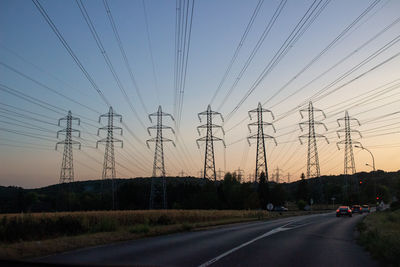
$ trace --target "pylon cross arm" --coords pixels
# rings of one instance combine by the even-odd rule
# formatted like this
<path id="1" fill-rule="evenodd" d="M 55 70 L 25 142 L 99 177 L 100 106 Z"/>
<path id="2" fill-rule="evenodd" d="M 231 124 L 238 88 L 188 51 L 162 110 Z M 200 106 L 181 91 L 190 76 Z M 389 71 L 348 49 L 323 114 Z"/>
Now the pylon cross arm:
<path id="1" fill-rule="evenodd" d="M 220 128 L 222 131 L 223 135 L 225 135 L 225 132 L 222 126 L 214 124 L 211 124 L 209 125 L 206 124 L 204 125 L 197 126 L 197 130 L 199 135 L 201 134 L 200 131 L 200 129 L 206 129 L 210 127 L 211 128 Z"/>
<path id="2" fill-rule="evenodd" d="M 216 115 L 220 116 L 221 121 L 224 122 L 224 119 L 221 113 L 213 111 L 203 111 L 205 112 L 198 113 L 198 117 L 200 122 L 201 122 L 201 116 L 208 116 L 210 114 L 212 116 L 218 116 Z"/>
<path id="3" fill-rule="evenodd" d="M 204 137 L 198 138 L 196 141 L 196 145 L 197 143 L 198 148 L 200 148 L 199 142 L 205 142 L 210 141 L 212 142 L 217 141 L 221 141 L 223 144 L 225 148 L 226 146 L 225 141 L 223 139 L 213 136 L 212 135 L 211 139 L 206 138 L 208 137 Z"/>
<path id="4" fill-rule="evenodd" d="M 65 141 L 61 141 L 56 143 L 55 150 L 57 150 L 59 144 L 60 145 L 70 145 L 68 144 L 74 145 L 78 145 L 78 149 L 81 149 L 81 143 L 76 141 L 71 140 L 67 142 Z"/>
<path id="5" fill-rule="evenodd" d="M 97 141 L 96 144 L 96 148 L 98 148 L 98 144 L 102 143 L 106 143 L 111 141 L 106 138 L 104 138 L 102 139 Z M 119 139 L 113 138 L 112 138 L 111 142 L 116 143 L 121 143 L 121 149 L 123 146 L 123 141 Z"/>
<path id="6" fill-rule="evenodd" d="M 303 122 L 300 122 L 299 125 L 300 128 L 302 132 L 303 131 L 303 127 L 301 126 L 305 125 L 309 125 L 312 124 L 317 125 L 321 125 L 325 128 L 326 132 L 328 129 L 324 123 L 323 122 L 315 121 L 313 122 L 307 121 Z"/>
<path id="7" fill-rule="evenodd" d="M 319 109 L 313 107 L 312 110 L 307 109 L 309 108 L 299 110 L 299 112 L 301 116 L 301 118 L 304 118 L 303 113 L 306 112 L 306 113 L 310 112 L 310 111 L 315 113 L 316 112 L 321 112 L 324 118 L 326 118 L 326 116 L 323 110 Z"/>
<path id="8" fill-rule="evenodd" d="M 57 138 L 59 138 L 59 134 L 61 133 L 74 132 L 78 133 L 78 137 L 81 137 L 81 134 L 79 130 L 71 129 L 63 129 L 58 131 L 57 132 Z"/>
<path id="9" fill-rule="evenodd" d="M 58 126 L 60 126 L 61 122 L 61 121 L 66 120 L 71 120 L 71 121 L 75 120 L 77 121 L 77 125 L 80 125 L 80 118 L 69 116 L 65 116 L 67 117 L 60 118 L 58 121 Z"/>
<path id="10" fill-rule="evenodd" d="M 248 125 L 248 129 L 251 134 L 251 126 L 270 126 L 272 127 L 274 132 L 276 133 L 276 129 L 273 123 L 265 122 L 252 122 L 254 123 L 249 123 Z"/>
<path id="11" fill-rule="evenodd" d="M 175 134 L 175 132 L 173 128 L 169 126 L 159 125 L 155 126 L 151 126 L 147 128 L 147 130 L 150 136 L 151 134 L 150 130 L 164 129 L 168 129 L 172 131 L 173 134 Z"/>
<path id="12" fill-rule="evenodd" d="M 157 141 L 164 142 L 172 142 L 174 146 L 176 146 L 175 142 L 173 140 L 166 138 L 162 138 L 160 139 L 156 137 L 146 140 L 146 144 L 148 148 L 150 148 L 149 143 L 152 142 L 159 142 Z"/>
<path id="13" fill-rule="evenodd" d="M 273 139 L 274 142 L 277 147 L 277 142 L 275 137 L 265 134 L 263 134 L 260 138 L 267 139 Z M 250 147 L 251 144 L 250 139 L 258 139 L 258 137 L 259 139 L 258 134 L 254 134 L 249 136 L 248 135 L 247 140 L 249 144 Z"/>

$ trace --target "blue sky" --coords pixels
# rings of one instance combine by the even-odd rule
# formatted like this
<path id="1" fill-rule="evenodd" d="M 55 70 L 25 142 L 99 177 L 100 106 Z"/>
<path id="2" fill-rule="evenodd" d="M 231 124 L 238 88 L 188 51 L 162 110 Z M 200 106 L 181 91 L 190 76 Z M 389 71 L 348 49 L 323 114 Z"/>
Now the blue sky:
<path id="1" fill-rule="evenodd" d="M 328 91 L 348 82 L 350 83 L 316 102 L 315 106 L 331 113 L 325 121 L 330 131 L 327 135 L 332 144 L 320 143 L 321 174 L 338 174 L 343 172 L 343 151 L 336 148 L 335 142 L 339 141 L 335 133 L 338 128 L 336 119 L 343 116 L 346 108 L 362 122 L 361 131 L 366 133 L 362 143 L 373 148 L 381 168 L 387 170 L 397 170 L 400 160 L 398 151 L 399 133 L 389 134 L 399 121 L 399 116 L 388 117 L 387 121 L 364 124 L 373 118 L 399 110 L 399 89 L 395 88 L 365 103 L 360 100 L 371 95 L 370 90 L 399 79 L 400 60 L 396 58 L 356 80 L 352 79 L 399 52 L 400 45 L 396 43 L 378 56 L 330 88 L 331 83 L 400 34 L 400 23 L 396 24 L 356 52 L 353 51 L 399 17 L 400 1 L 380 1 L 370 12 L 319 59 L 264 106 L 273 111 L 278 119 L 275 123 L 278 147 L 268 143 L 267 150 L 270 169 L 279 167 L 296 179 L 305 171 L 306 147 L 299 144 L 297 136 L 301 134 L 297 125 L 301 118 L 296 111 L 286 117 L 280 118 L 285 112 L 303 104 L 319 90 L 328 86 Z M 0 4 L 0 61 L 64 95 L 95 110 L 91 111 L 52 92 L 0 65 L 0 83 L 73 113 L 84 121 L 97 125 L 88 119 L 97 120 L 99 114 L 107 112 L 107 108 L 30 0 L 3 0 Z M 204 146 L 199 150 L 196 145 L 198 120 L 197 113 L 206 109 L 231 59 L 258 1 L 199 1 L 195 1 L 181 128 L 181 140 L 176 148 L 166 144 L 166 166 L 168 175 L 177 175 L 181 170 L 196 176 L 204 163 Z M 112 31 L 103 2 L 95 0 L 83 2 L 108 55 L 140 119 L 133 114 L 106 65 L 75 1 L 39 1 L 106 97 L 128 126 L 144 142 L 137 142 L 124 130 L 125 147 L 116 156 L 118 162 L 117 171 L 119 177 L 150 176 L 152 169 L 152 150 L 145 148 L 145 140 L 150 138 L 141 123 L 151 125 L 135 91 Z M 232 171 L 238 168 L 245 169 L 246 175 L 252 173 L 255 165 L 255 145 L 249 148 L 245 138 L 248 134 L 246 117 L 247 111 L 256 107 L 258 102 L 264 103 L 289 81 L 331 42 L 374 1 L 329 1 L 326 7 L 288 52 L 225 124 L 227 146 L 225 156 L 222 144 L 215 144 L 217 169 Z M 155 77 L 153 73 L 142 1 L 108 1 L 147 111 L 154 112 L 160 104 L 165 112 L 174 113 L 175 1 L 144 1 L 148 17 L 149 35 L 154 61 Z M 46 140 L 15 134 L 4 130 L 0 132 L 0 159 L 5 163 L 0 170 L 0 184 L 33 187 L 57 183 L 62 155 L 54 151 L 58 126 L 50 125 L 64 115 L 49 111 L 3 91 L 0 94 L 2 113 L 0 128 L 28 132 L 34 136 L 44 135 Z M 288 0 L 266 39 L 231 95 L 219 111 L 225 116 L 233 110 L 314 1 L 298 1 Z M 260 10 L 231 70 L 212 106 L 216 110 L 233 83 L 267 24 L 281 1 L 263 1 Z M 96 128 L 83 124 L 80 128 L 86 141 L 81 152 L 74 149 L 76 181 L 100 178 L 103 148 L 94 149 Z M 357 170 L 369 170 L 365 163 L 371 160 L 365 152 L 356 151 Z M 343 59 L 341 63 L 313 82 L 309 82 Z M 285 97 L 306 85 L 298 94 L 285 100 Z M 35 124 L 43 129 L 27 128 L 25 122 Z M 352 98 L 360 103 L 357 107 L 350 101 L 344 102 Z M 48 123 L 27 119 L 27 115 Z M 8 111 L 24 113 L 24 118 Z M 172 121 L 165 121 L 172 127 Z M 24 112 L 15 108 L 29 110 Z M 233 128 L 240 121 L 240 126 Z"/>

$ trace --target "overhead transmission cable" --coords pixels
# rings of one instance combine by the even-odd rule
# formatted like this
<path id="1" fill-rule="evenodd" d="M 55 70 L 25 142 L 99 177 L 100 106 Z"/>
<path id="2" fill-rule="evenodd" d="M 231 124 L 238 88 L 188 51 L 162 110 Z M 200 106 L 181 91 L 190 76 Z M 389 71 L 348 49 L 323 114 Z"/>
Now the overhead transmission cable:
<path id="1" fill-rule="evenodd" d="M 92 86 L 100 96 L 103 101 L 109 106 L 111 106 L 109 102 L 106 98 L 93 79 L 87 71 L 82 64 L 61 34 L 51 19 L 48 15 L 46 11 L 42 6 L 39 1 L 40 0 L 32 0 L 32 1 L 39 11 L 48 24 L 56 35 L 64 47 L 70 55 L 81 70 L 85 76 Z"/>
<path id="2" fill-rule="evenodd" d="M 219 83 L 210 101 L 210 105 L 212 104 L 222 87 L 222 86 L 227 78 L 234 63 L 235 63 L 241 49 L 247 37 L 248 33 L 249 33 L 256 18 L 264 1 L 265 0 L 259 0 L 245 29 L 231 59 L 224 73 L 222 78 Z M 281 2 L 285 1 L 286 0 L 282 0 Z"/>
<path id="3" fill-rule="evenodd" d="M 75 0 L 83 16 L 85 21 L 89 28 L 93 38 L 94 38 L 97 46 L 106 63 L 106 64 L 112 75 L 125 100 L 138 121 L 146 131 L 146 127 L 133 105 L 114 67 L 106 51 L 96 30 L 86 9 L 82 1 L 83 0 Z"/>
<path id="4" fill-rule="evenodd" d="M 146 114 L 150 114 L 149 113 L 146 106 L 144 102 L 134 74 L 131 66 L 128 59 L 119 34 L 118 29 L 116 26 L 111 10 L 108 3 L 108 0 L 103 0 L 103 3 L 106 10 L 107 16 L 109 20 L 116 40 L 124 61 L 125 67 L 127 68 L 132 84 L 135 89 L 136 93 L 143 108 Z M 158 98 L 158 93 L 157 96 Z"/>
<path id="5" fill-rule="evenodd" d="M 321 6 L 322 0 L 315 5 L 316 1 L 314 1 L 302 18 L 297 24 L 285 41 L 257 78 L 250 87 L 244 96 L 228 115 L 226 121 L 228 121 L 239 108 L 261 83 L 265 78 L 283 58 L 290 50 L 294 45 L 308 29 L 325 8 L 328 4 L 330 0 L 325 1 Z"/>
<path id="6" fill-rule="evenodd" d="M 154 83 L 156 95 L 159 104 L 160 104 L 159 89 L 158 85 L 158 81 L 156 71 L 154 57 L 153 52 L 151 39 L 150 34 L 150 29 L 148 19 L 147 11 L 146 7 L 145 0 L 142 0 L 142 4 L 143 8 L 145 25 L 146 29 L 147 39 L 148 42 L 147 42 L 151 60 L 153 77 L 154 79 Z"/>
<path id="7" fill-rule="evenodd" d="M 224 97 L 217 109 L 218 110 L 222 109 L 222 108 L 236 87 L 246 71 L 249 66 L 268 35 L 275 23 L 282 11 L 287 1 L 288 0 L 281 0 L 281 1 L 274 13 L 272 17 L 271 17 L 262 34 L 259 38 L 256 44 L 253 48 L 250 54 L 238 75 L 236 77 L 233 83 Z"/>

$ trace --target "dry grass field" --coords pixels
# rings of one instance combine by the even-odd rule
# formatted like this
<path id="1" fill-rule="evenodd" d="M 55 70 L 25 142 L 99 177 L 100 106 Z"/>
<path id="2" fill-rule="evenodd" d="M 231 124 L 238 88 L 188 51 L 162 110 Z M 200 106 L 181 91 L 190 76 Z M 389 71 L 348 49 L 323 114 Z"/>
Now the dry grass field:
<path id="1" fill-rule="evenodd" d="M 305 212 L 301 211 L 292 211 L 283 213 L 254 210 L 136 210 L 132 211 L 99 211 L 44 213 L 20 214 L 5 214 L 0 216 L 0 258 L 16 259 L 34 257 L 78 248 L 146 237 L 177 232 L 187 231 L 225 224 L 258 220 L 265 220 L 290 216 L 317 213 L 318 211 Z"/>

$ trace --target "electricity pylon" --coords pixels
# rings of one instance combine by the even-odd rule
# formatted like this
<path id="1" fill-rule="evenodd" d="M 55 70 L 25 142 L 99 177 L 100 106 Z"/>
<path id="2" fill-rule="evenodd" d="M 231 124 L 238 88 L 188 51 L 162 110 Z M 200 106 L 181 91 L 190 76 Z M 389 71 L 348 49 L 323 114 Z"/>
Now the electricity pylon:
<path id="1" fill-rule="evenodd" d="M 275 182 L 278 183 L 279 183 L 281 179 L 280 178 L 280 172 L 282 172 L 284 171 L 277 166 L 275 170 L 274 168 L 275 173 L 274 174 Z"/>
<path id="2" fill-rule="evenodd" d="M 121 149 L 123 146 L 123 141 L 118 139 L 114 138 L 114 130 L 120 130 L 120 134 L 122 135 L 123 131 L 121 127 L 114 126 L 114 118 L 119 118 L 119 122 L 122 123 L 122 116 L 114 112 L 111 106 L 108 113 L 99 116 L 99 124 L 103 118 L 107 118 L 107 126 L 99 128 L 97 134 L 100 137 L 100 131 L 103 130 L 107 131 L 107 137 L 99 140 L 96 143 L 96 149 L 99 143 L 105 143 L 105 150 L 103 167 L 102 176 L 102 180 L 103 182 L 108 179 L 111 179 L 112 201 L 112 209 L 115 209 L 115 192 L 114 179 L 116 178 L 115 161 L 114 147 L 114 143 L 121 143 Z"/>
<path id="3" fill-rule="evenodd" d="M 235 172 L 237 176 L 238 180 L 242 180 L 240 179 L 244 178 L 244 170 L 240 169 L 240 167 L 236 170 L 235 171 Z"/>
<path id="4" fill-rule="evenodd" d="M 198 114 L 199 121 L 201 122 L 201 116 L 207 116 L 207 123 L 203 125 L 197 127 L 198 134 L 201 136 L 200 129 L 206 128 L 206 136 L 197 139 L 196 142 L 199 149 L 199 142 L 206 142 L 205 155 L 203 178 L 205 178 L 216 181 L 215 159 L 214 152 L 214 146 L 213 141 L 222 141 L 225 148 L 226 146 L 224 140 L 213 135 L 213 128 L 220 128 L 224 136 L 225 134 L 223 127 L 219 125 L 213 124 L 213 116 L 219 115 L 223 123 L 223 117 L 221 113 L 210 110 L 212 106 L 208 105 L 207 110 Z"/>
<path id="5" fill-rule="evenodd" d="M 61 121 L 66 120 L 66 128 L 62 129 L 57 132 L 57 139 L 60 133 L 65 134 L 65 138 L 64 141 L 57 142 L 55 148 L 57 150 L 58 145 L 64 145 L 64 149 L 62 162 L 61 166 L 60 177 L 59 183 L 67 183 L 74 182 L 74 176 L 73 157 L 73 153 L 72 149 L 73 145 L 78 145 L 78 148 L 81 149 L 81 143 L 73 140 L 72 139 L 72 132 L 78 133 L 78 137 L 80 137 L 80 131 L 72 128 L 72 121 L 77 120 L 79 126 L 80 124 L 80 119 L 72 116 L 71 111 L 68 111 L 68 115 L 58 120 L 58 126 L 61 126 Z"/>
<path id="6" fill-rule="evenodd" d="M 271 126 L 276 133 L 276 130 L 273 124 L 268 122 L 263 122 L 263 113 L 266 112 L 270 113 L 273 120 L 275 119 L 274 115 L 273 115 L 272 111 L 263 108 L 259 101 L 257 108 L 249 111 L 248 114 L 251 121 L 252 119 L 251 113 L 257 113 L 257 122 L 255 122 L 248 124 L 248 129 L 251 134 L 251 126 L 257 126 L 257 134 L 254 134 L 247 137 L 248 142 L 250 147 L 250 139 L 257 139 L 256 162 L 256 166 L 255 173 L 254 182 L 258 182 L 260 174 L 264 171 L 266 182 L 268 182 L 268 174 L 267 159 L 265 147 L 265 139 L 268 138 L 273 139 L 276 146 L 277 144 L 275 137 L 265 134 L 264 133 L 264 126 Z"/>
<path id="7" fill-rule="evenodd" d="M 162 125 L 162 119 L 164 116 L 168 116 L 174 121 L 173 115 L 166 113 L 162 112 L 161 106 L 159 106 L 157 112 L 149 114 L 149 119 L 152 123 L 152 116 L 157 117 L 157 124 L 153 126 L 147 128 L 149 135 L 151 134 L 150 130 L 152 129 L 156 130 L 156 137 L 146 140 L 146 144 L 150 149 L 149 142 L 155 142 L 155 150 L 152 175 L 151 182 L 150 201 L 149 206 L 150 209 L 158 208 L 167 209 L 166 188 L 166 174 L 164 160 L 163 142 L 172 142 L 175 147 L 175 144 L 173 140 L 166 138 L 164 138 L 162 133 L 163 129 L 170 129 L 174 135 L 175 133 L 172 127 Z M 157 177 L 162 178 L 157 180 Z"/>
<path id="8" fill-rule="evenodd" d="M 340 149 L 340 144 L 344 144 L 345 146 L 344 157 L 344 174 L 346 175 L 350 174 L 354 174 L 356 171 L 353 150 L 353 144 L 358 144 L 362 147 L 361 143 L 357 141 L 353 141 L 351 135 L 352 132 L 358 133 L 361 139 L 362 137 L 361 133 L 357 130 L 352 130 L 351 127 L 351 121 L 355 121 L 357 122 L 359 126 L 361 126 L 360 122 L 355 118 L 353 118 L 349 117 L 348 111 L 345 111 L 345 117 L 337 119 L 338 126 L 341 127 L 340 121 L 344 121 L 344 128 L 337 131 L 337 134 L 339 139 L 341 138 L 340 133 L 345 133 L 345 140 L 344 140 L 337 142 L 337 146 L 339 151 Z"/>
<path id="9" fill-rule="evenodd" d="M 307 109 L 300 110 L 300 114 L 302 119 L 304 119 L 303 112 L 308 112 L 308 121 L 302 122 L 298 124 L 302 132 L 303 130 L 302 125 L 308 125 L 308 134 L 303 135 L 299 136 L 299 141 L 303 145 L 302 138 L 308 138 L 307 170 L 307 178 L 320 177 L 320 169 L 316 138 L 323 138 L 329 143 L 328 139 L 323 135 L 315 133 L 315 125 L 320 125 L 324 126 L 324 127 L 327 132 L 327 128 L 325 124 L 319 121 L 315 121 L 314 116 L 314 112 L 321 112 L 325 119 L 326 117 L 325 113 L 322 110 L 314 108 L 311 101 L 310 101 Z"/>
<path id="10" fill-rule="evenodd" d="M 219 180 L 223 180 L 223 178 L 224 170 L 223 172 L 220 168 L 216 173 L 217 173 L 217 179 Z"/>

